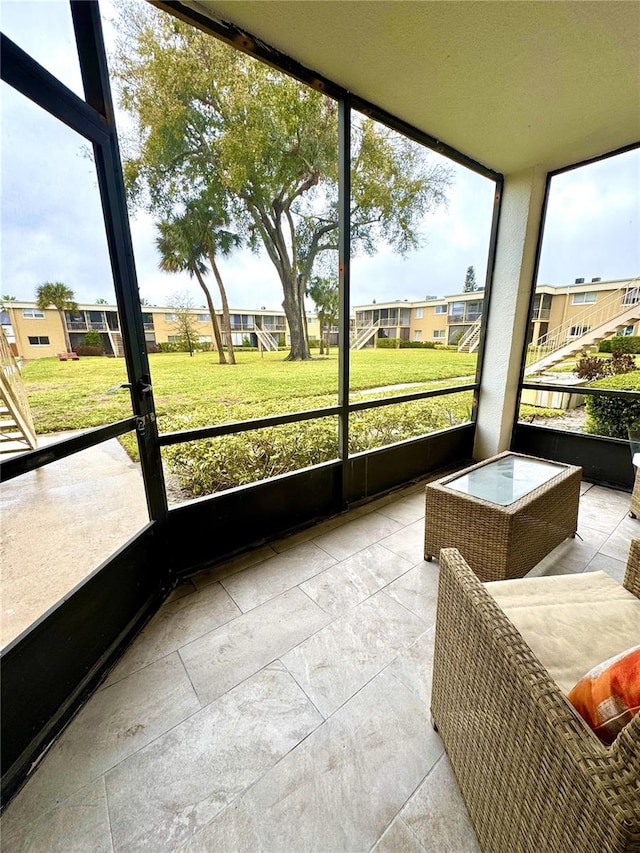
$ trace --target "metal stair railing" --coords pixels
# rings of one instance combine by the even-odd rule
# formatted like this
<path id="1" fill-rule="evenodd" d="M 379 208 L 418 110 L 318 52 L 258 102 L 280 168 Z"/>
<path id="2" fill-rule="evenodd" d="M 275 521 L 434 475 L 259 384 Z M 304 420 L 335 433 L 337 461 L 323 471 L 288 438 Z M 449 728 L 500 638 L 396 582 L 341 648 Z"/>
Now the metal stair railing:
<path id="1" fill-rule="evenodd" d="M 271 333 L 264 329 L 257 326 L 257 323 L 254 330 L 259 341 L 265 350 L 270 351 L 278 351 L 278 343 Z"/>
<path id="2" fill-rule="evenodd" d="M 477 348 L 479 344 L 481 328 L 482 318 L 478 318 L 468 329 L 460 340 L 458 346 L 458 352 L 474 352 Z"/>
<path id="3" fill-rule="evenodd" d="M 366 326 L 356 330 L 356 333 L 350 345 L 350 349 L 354 350 L 358 350 L 364 347 L 364 345 L 368 342 L 378 329 L 380 325 L 380 320 L 372 322 Z"/>
<path id="4" fill-rule="evenodd" d="M 595 307 L 591 306 L 575 315 L 539 338 L 535 344 L 529 344 L 526 362 L 528 368 L 568 344 L 578 340 L 594 328 L 598 327 L 619 315 L 625 313 L 634 303 L 640 303 L 640 289 L 638 285 L 640 278 L 635 278 L 622 287 L 615 290 Z M 575 338 L 569 338 L 568 333 L 573 327 L 580 327 L 584 330 L 582 335 Z"/>
<path id="5" fill-rule="evenodd" d="M 37 440 L 25 387 L 17 362 L 12 353 L 4 332 L 0 327 L 0 403 L 4 409 L 1 415 L 0 433 L 2 443 L 14 443 L 25 444 L 30 449 L 34 449 L 37 444 Z"/>

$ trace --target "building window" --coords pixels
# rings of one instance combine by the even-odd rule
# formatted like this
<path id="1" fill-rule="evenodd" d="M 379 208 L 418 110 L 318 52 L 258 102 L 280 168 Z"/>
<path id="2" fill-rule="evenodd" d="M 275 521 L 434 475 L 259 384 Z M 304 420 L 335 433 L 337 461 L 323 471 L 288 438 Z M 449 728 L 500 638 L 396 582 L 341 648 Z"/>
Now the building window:
<path id="1" fill-rule="evenodd" d="M 209 322 L 211 318 L 209 314 L 207 313 L 204 314 L 200 313 L 202 314 L 197 314 L 196 318 L 198 322 Z"/>
<path id="2" fill-rule="evenodd" d="M 48 336 L 28 336 L 29 345 L 34 346 L 46 346 L 50 345 L 50 340 Z"/>
<path id="3" fill-rule="evenodd" d="M 445 336 L 445 330 L 434 330 L 432 335 L 434 339 L 443 339 Z"/>
<path id="4" fill-rule="evenodd" d="M 415 318 L 418 319 L 422 319 L 423 317 L 423 308 L 420 307 L 415 309 Z"/>
<path id="5" fill-rule="evenodd" d="M 174 323 L 177 322 L 177 317 L 175 313 L 167 313 L 166 315 L 165 313 L 165 318 L 166 322 L 170 323 Z"/>
<path id="6" fill-rule="evenodd" d="M 0 324 L 3 325 L 11 325 L 11 320 L 8 311 L 4 310 L 0 310 Z"/>
<path id="7" fill-rule="evenodd" d="M 414 341 L 418 342 L 422 341 L 422 330 L 414 330 Z"/>
<path id="8" fill-rule="evenodd" d="M 580 337 L 590 331 L 592 327 L 590 326 L 577 325 L 571 327 L 569 331 L 568 338 L 575 338 Z"/>
<path id="9" fill-rule="evenodd" d="M 45 317 L 44 311 L 36 309 L 23 309 L 23 317 L 27 319 L 44 319 Z"/>
<path id="10" fill-rule="evenodd" d="M 435 306 L 434 307 L 434 313 L 437 314 L 446 314 L 447 312 L 447 305 L 437 305 Z"/>
<path id="11" fill-rule="evenodd" d="M 572 297 L 572 304 L 576 305 L 579 304 L 591 304 L 596 302 L 597 293 L 593 292 L 581 292 L 577 293 L 574 293 Z"/>
<path id="12" fill-rule="evenodd" d="M 629 325 L 623 328 L 624 329 L 619 330 L 617 334 L 621 336 L 633 336 L 634 332 L 634 325 Z"/>
<path id="13" fill-rule="evenodd" d="M 202 335 L 198 337 L 198 341 L 201 343 L 211 343 L 212 339 L 213 338 L 209 335 Z"/>
<path id="14" fill-rule="evenodd" d="M 167 339 L 168 343 L 175 344 L 177 344 L 181 342 L 181 340 L 180 336 L 174 335 L 169 335 Z"/>

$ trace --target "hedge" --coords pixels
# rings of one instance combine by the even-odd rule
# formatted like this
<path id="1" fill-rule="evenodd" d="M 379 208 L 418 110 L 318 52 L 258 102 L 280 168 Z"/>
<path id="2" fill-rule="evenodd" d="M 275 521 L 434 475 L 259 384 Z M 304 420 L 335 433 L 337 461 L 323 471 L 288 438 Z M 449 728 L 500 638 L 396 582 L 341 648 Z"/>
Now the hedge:
<path id="1" fill-rule="evenodd" d="M 337 417 L 319 419 L 260 429 L 238 434 L 174 445 L 163 449 L 162 456 L 169 468 L 179 479 L 181 487 L 195 496 L 208 494 L 336 459 L 338 455 L 338 436 Z M 379 447 L 466 422 L 471 416 L 471 392 L 460 392 L 446 396 L 353 413 L 350 419 L 350 452 L 354 453 Z M 179 415 L 163 418 L 164 430 L 193 428 L 211 422 L 212 411 L 192 409 Z M 270 413 L 253 406 L 252 417 Z"/>
<path id="2" fill-rule="evenodd" d="M 438 344 L 438 341 L 400 341 L 400 349 L 412 348 L 435 349 Z"/>
<path id="3" fill-rule="evenodd" d="M 625 336 L 617 335 L 601 342 L 598 349 L 599 352 L 611 353 L 616 351 L 620 351 L 624 353 L 636 354 L 640 353 L 640 336 Z"/>
<path id="4" fill-rule="evenodd" d="M 596 397 L 588 396 L 586 402 L 586 409 L 588 417 L 585 427 L 586 432 L 597 435 L 624 439 L 628 438 L 628 428 L 634 425 L 640 424 L 640 401 L 610 397 Z M 589 383 L 589 387 L 606 388 L 620 390 L 640 391 L 640 370 L 624 374 L 605 378 Z"/>
<path id="5" fill-rule="evenodd" d="M 100 346 L 77 345 L 72 349 L 79 356 L 85 357 L 90 356 L 104 356 L 104 349 Z"/>

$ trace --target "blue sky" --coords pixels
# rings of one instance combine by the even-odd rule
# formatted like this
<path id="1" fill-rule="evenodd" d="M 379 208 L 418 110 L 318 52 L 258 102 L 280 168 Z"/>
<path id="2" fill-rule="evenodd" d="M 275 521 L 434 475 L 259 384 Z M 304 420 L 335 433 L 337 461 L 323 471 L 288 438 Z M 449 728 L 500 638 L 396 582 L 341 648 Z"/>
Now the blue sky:
<path id="1" fill-rule="evenodd" d="M 33 300 L 37 285 L 46 280 L 63 280 L 83 303 L 99 298 L 114 299 L 92 156 L 83 140 L 2 83 L 2 209 L 1 292 Z M 612 279 L 629 277 L 640 273 L 639 209 L 640 189 L 640 154 L 638 150 L 560 175 L 552 181 L 539 281 L 559 285 L 573 282 L 576 277 Z M 403 260 L 383 246 L 374 257 L 356 257 L 352 263 L 352 303 L 394 299 L 423 299 L 427 294 L 446 295 L 461 291 L 467 266 L 474 265 L 479 284 L 484 281 L 493 193 L 492 183 L 456 165 L 448 206 L 427 217 L 424 224 L 425 245 Z M 2 30 L 72 89 L 81 95 L 81 84 L 68 4 L 63 0 L 1 0 L 0 9 Z M 242 252 L 223 262 L 223 272 L 232 308 L 279 307 L 282 297 L 278 277 L 266 256 Z M 190 289 L 197 305 L 203 303 L 200 290 L 188 277 L 161 273 L 154 244 L 154 223 L 147 215 L 137 214 L 131 220 L 140 292 L 151 304 L 166 304 L 174 291 Z M 107 20 L 104 29 L 108 48 L 115 33 Z M 110 2 L 101 3 L 106 18 L 114 16 Z M 126 131 L 127 117 L 118 113 L 119 128 Z"/>

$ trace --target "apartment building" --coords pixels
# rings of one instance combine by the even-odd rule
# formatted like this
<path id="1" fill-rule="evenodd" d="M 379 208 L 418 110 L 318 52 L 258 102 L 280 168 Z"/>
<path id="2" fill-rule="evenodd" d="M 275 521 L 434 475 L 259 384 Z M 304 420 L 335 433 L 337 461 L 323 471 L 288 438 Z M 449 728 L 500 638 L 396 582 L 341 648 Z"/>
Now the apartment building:
<path id="1" fill-rule="evenodd" d="M 0 308 L 0 323 L 14 355 L 28 359 L 51 357 L 66 349 L 63 327 L 58 311 L 52 307 L 42 310 L 33 302 L 7 301 Z M 81 304 L 76 312 L 65 312 L 65 320 L 72 347 L 83 344 L 87 332 L 98 332 L 105 355 L 118 357 L 123 355 L 119 316 L 115 306 L 102 304 Z M 290 344 L 290 335 L 284 312 L 262 309 L 247 311 L 232 310 L 230 317 L 231 335 L 234 346 L 248 345 L 272 349 Z M 179 338 L 175 312 L 169 307 L 144 306 L 142 315 L 145 337 L 148 344 L 175 343 Z M 209 312 L 203 308 L 193 308 L 192 312 L 197 340 L 202 343 L 212 343 L 213 331 Z M 319 338 L 320 330 L 316 316 L 310 314 L 307 319 L 310 339 Z M 218 314 L 218 320 L 222 329 L 222 316 Z"/>
<path id="2" fill-rule="evenodd" d="M 356 337 L 363 347 L 375 345 L 377 339 L 394 338 L 401 341 L 432 342 L 458 346 L 481 320 L 484 301 L 484 291 L 478 290 L 424 301 L 375 303 L 355 307 Z M 640 281 L 633 279 L 603 281 L 597 277 L 587 281 L 579 277 L 572 285 L 540 285 L 536 288 L 529 324 L 528 343 L 538 343 L 553 330 L 562 327 L 567 340 L 580 338 L 598 324 L 624 314 L 626 308 L 640 302 Z M 620 327 L 618 333 L 628 335 L 640 333 L 640 323 L 635 321 Z"/>

